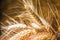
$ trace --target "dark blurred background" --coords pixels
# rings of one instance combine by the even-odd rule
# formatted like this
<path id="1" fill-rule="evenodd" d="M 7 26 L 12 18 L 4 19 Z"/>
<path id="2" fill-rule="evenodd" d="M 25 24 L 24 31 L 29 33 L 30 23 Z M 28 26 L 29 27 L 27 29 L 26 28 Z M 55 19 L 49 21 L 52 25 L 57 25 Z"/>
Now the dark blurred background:
<path id="1" fill-rule="evenodd" d="M 2 5 L 4 0 L 0 0 L 0 22 L 2 18 L 2 17 L 3 7 L 4 9 L 3 5 Z M 1 23 L 0 25 L 0 36 L 2 34 Z"/>
<path id="2" fill-rule="evenodd" d="M 3 8 L 2 5 L 3 0 L 0 0 L 0 20 L 1 22 L 2 14 L 3 10 L 1 9 Z M 0 36 L 2 34 L 1 29 L 1 23 L 0 26 Z"/>

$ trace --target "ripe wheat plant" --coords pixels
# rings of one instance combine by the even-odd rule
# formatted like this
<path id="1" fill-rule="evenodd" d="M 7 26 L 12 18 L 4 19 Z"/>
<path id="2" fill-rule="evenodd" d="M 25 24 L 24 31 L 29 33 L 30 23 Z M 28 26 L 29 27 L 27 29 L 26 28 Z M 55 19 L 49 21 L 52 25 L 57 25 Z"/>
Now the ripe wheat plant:
<path id="1" fill-rule="evenodd" d="M 3 16 L 1 17 L 3 17 L 0 22 L 2 30 L 2 35 L 0 37 L 1 40 L 58 40 L 58 37 L 60 37 L 60 16 L 58 8 L 59 4 L 59 1 L 57 0 L 10 0 L 12 1 L 7 0 L 6 3 L 7 1 L 6 6 L 6 8 L 3 13 Z"/>

